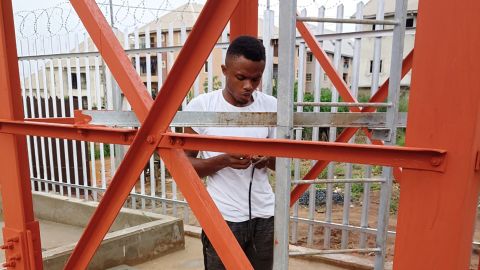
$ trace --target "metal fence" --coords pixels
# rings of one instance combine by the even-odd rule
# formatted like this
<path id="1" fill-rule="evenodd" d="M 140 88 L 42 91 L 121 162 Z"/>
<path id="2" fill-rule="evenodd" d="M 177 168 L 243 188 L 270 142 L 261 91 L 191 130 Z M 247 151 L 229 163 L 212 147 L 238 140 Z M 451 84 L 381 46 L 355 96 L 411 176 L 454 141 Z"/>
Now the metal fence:
<path id="1" fill-rule="evenodd" d="M 396 218 L 389 214 L 392 184 L 389 169 L 352 164 L 330 164 L 326 173 L 317 179 L 301 179 L 314 162 L 295 159 L 292 168 L 292 184 L 313 183 L 291 212 L 291 225 L 290 242 L 322 250 L 316 253 L 373 253 L 377 258 L 376 269 L 382 269 L 387 248 L 387 239 L 381 235 Z M 97 50 L 87 35 L 75 34 L 48 38 L 18 40 L 19 61 L 25 118 L 72 117 L 74 109 L 86 110 L 92 117 L 92 123 L 136 128 L 138 123 Z M 32 188 L 37 191 L 54 192 L 66 196 L 100 201 L 126 150 L 125 146 L 88 142 L 80 142 L 27 136 Z M 337 109 L 355 105 L 341 102 L 337 93 L 301 37 L 295 40 L 298 53 L 294 61 L 297 84 L 293 131 L 293 137 L 297 140 L 307 139 L 316 141 L 324 139 L 335 141 L 339 128 L 362 127 L 377 129 L 391 129 L 394 138 L 396 127 L 405 127 L 405 115 L 397 111 L 398 95 L 384 104 L 362 104 L 388 108 L 386 113 L 338 113 Z M 393 51 L 391 55 L 382 55 L 382 41 L 389 47 L 403 36 L 394 32 L 403 30 L 396 26 L 384 29 L 379 23 L 374 30 L 357 23 L 356 33 L 343 33 L 342 24 L 338 23 L 334 32 L 327 30 L 324 24 L 329 21 L 325 19 L 310 26 L 330 56 L 337 73 L 344 74 L 353 96 L 359 98 L 359 88 L 368 97 L 374 94 L 389 74 L 388 69 L 403 56 L 403 50 Z M 173 23 L 167 26 L 150 24 L 131 33 L 117 31 L 120 40 L 151 95 L 155 97 L 190 30 L 186 25 L 175 28 Z M 131 193 L 126 207 L 143 209 L 183 218 L 186 224 L 197 225 L 186 202 L 159 157 L 152 156 Z M 251 115 L 201 113 L 189 114 L 180 110 L 171 126 L 174 133 L 184 126 L 215 125 L 259 125 L 276 126 L 275 114 Z M 224 32 L 184 102 L 182 108 L 194 97 L 202 93 L 222 88 L 225 84 L 224 78 L 215 70 L 224 61 L 228 44 L 228 32 Z M 262 39 L 266 47 L 267 63 L 262 84 L 263 91 L 270 94 L 277 89 L 277 60 L 276 48 L 278 39 L 273 21 L 273 11 L 265 9 Z M 376 20 L 384 20 L 383 0 L 379 2 Z M 355 19 L 363 20 L 363 4 L 359 3 Z M 351 138 L 350 143 L 369 141 L 364 135 Z M 407 38 L 413 42 L 414 27 L 406 29 Z M 338 5 L 337 19 L 344 19 L 343 6 Z M 293 108 L 278 107 L 278 113 L 289 113 Z M 318 18 L 324 18 L 325 8 L 318 9 Z M 328 101 L 322 100 L 322 92 L 332 96 Z M 394 236 L 394 231 L 388 231 L 388 236 Z M 409 79 L 403 82 L 408 87 Z M 305 100 L 307 95 L 314 100 Z M 300 16 L 307 16 L 304 10 Z"/>

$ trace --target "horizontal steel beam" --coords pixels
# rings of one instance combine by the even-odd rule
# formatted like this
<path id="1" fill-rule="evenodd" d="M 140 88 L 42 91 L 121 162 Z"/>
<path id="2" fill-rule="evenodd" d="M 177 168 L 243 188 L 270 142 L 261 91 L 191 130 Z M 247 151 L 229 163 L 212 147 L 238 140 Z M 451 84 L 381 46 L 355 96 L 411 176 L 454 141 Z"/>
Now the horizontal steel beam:
<path id="1" fill-rule="evenodd" d="M 312 256 L 316 255 L 335 254 L 358 253 L 379 253 L 381 249 L 377 248 L 367 248 L 363 249 L 340 249 L 334 250 L 336 249 L 327 250 L 323 250 L 307 251 L 301 252 L 297 251 L 289 252 L 289 256 L 295 257 L 302 256 Z"/>
<path id="2" fill-rule="evenodd" d="M 413 169 L 436 171 L 444 172 L 446 151 L 441 150 L 405 147 L 339 143 L 283 140 L 285 139 L 265 139 L 207 136 L 173 133 L 160 134 L 162 138 L 158 145 L 159 148 L 178 148 L 190 150 L 203 150 L 223 152 L 227 149 L 231 153 L 252 154 L 269 156 L 298 158 L 316 160 L 328 160 L 353 163 L 401 167 Z M 0 120 L 0 133 L 28 135 L 78 140 L 119 144 L 131 144 L 136 134 L 137 130 L 88 126 L 80 126 L 61 124 Z M 147 137 L 147 143 L 151 143 Z"/>
<path id="3" fill-rule="evenodd" d="M 126 145 L 131 144 L 138 130 L 130 129 L 126 129 L 92 126 L 78 126 L 65 124 L 49 123 L 22 121 L 15 121 L 0 119 L 0 133 L 27 135 L 75 140 L 95 142 L 102 142 L 114 144 Z"/>
<path id="4" fill-rule="evenodd" d="M 336 223 L 310 219 L 291 216 L 290 215 L 290 220 L 299 222 L 307 224 L 317 225 L 325 227 L 328 227 L 332 229 L 346 230 L 371 234 L 376 234 L 377 232 L 377 228 L 363 227 L 352 225 L 347 225 Z M 388 236 L 393 236 L 397 233 L 394 231 L 388 231 Z"/>
<path id="5" fill-rule="evenodd" d="M 320 41 L 331 40 L 357 38 L 380 37 L 385 37 L 392 36 L 393 30 L 391 29 L 385 29 L 383 30 L 363 31 L 339 33 L 332 33 L 319 35 L 315 35 L 315 38 Z M 85 57 L 96 57 L 101 55 L 98 51 L 96 52 L 77 52 L 61 53 L 51 54 L 33 55 L 19 56 L 17 60 L 21 61 L 51 59 L 63 59 Z M 136 54 L 149 54 L 180 51 L 183 46 L 166 46 L 164 47 L 157 47 L 137 49 L 130 49 L 124 51 L 129 55 Z M 217 43 L 214 48 L 228 48 L 228 43 Z M 415 35 L 416 29 L 414 28 L 410 28 L 406 30 L 406 35 Z M 303 38 L 300 36 L 296 38 L 297 43 L 303 41 Z"/>
<path id="6" fill-rule="evenodd" d="M 345 39 L 364 38 L 385 37 L 389 37 L 393 36 L 393 29 L 385 29 L 383 30 L 362 31 L 358 31 L 339 33 L 332 33 L 317 35 L 313 36 L 319 41 L 332 40 Z M 405 35 L 415 35 L 417 29 L 413 27 L 406 29 Z M 295 42 L 304 42 L 303 37 L 297 37 Z"/>
<path id="7" fill-rule="evenodd" d="M 54 58 L 57 59 L 77 58 L 82 57 L 95 57 L 100 56 L 100 52 L 96 51 L 90 52 L 73 52 L 65 53 L 49 54 L 37 55 L 21 56 L 17 58 L 21 61 L 32 60 L 38 60 Z M 141 54 L 145 54 L 149 53 L 153 54 L 160 53 L 180 51 L 183 46 L 167 46 L 163 47 L 156 47 L 137 49 L 129 49 L 125 50 L 126 55 Z M 228 48 L 228 43 L 217 43 L 214 48 Z"/>
<path id="8" fill-rule="evenodd" d="M 265 139 L 207 136 L 190 134 L 170 133 L 163 134 L 163 135 L 158 147 L 163 148 L 179 148 L 189 150 L 202 150 L 218 152 L 224 152 L 227 148 L 229 153 L 250 154 L 268 156 L 297 158 L 315 160 L 327 160 L 363 164 L 371 164 L 442 172 L 445 168 L 445 161 L 446 151 L 438 150 L 406 147 L 340 143 L 327 142 L 295 141 L 283 139 Z"/>
<path id="9" fill-rule="evenodd" d="M 178 111 L 170 126 L 179 127 L 201 127 L 224 126 L 238 126 L 242 127 L 253 126 L 264 126 L 273 127 L 277 126 L 277 118 L 276 113 L 267 113 L 247 112 L 243 113 L 225 112 L 196 112 Z M 296 112 L 294 115 L 294 127 L 353 127 L 382 128 L 386 128 L 386 113 L 368 112 L 370 113 L 336 113 L 322 112 L 318 113 L 310 112 Z M 87 118 L 81 116 L 83 122 L 88 121 L 88 124 L 123 127 L 139 127 L 139 122 L 133 112 L 120 111 L 89 111 L 85 110 L 81 111 Z M 400 113 L 398 123 L 398 127 L 406 127 L 406 113 Z"/>
<path id="10" fill-rule="evenodd" d="M 353 178 L 351 179 L 325 179 L 305 180 L 292 180 L 291 183 L 294 184 L 325 184 L 334 183 L 338 184 L 347 183 L 380 183 L 385 182 L 385 178 Z"/>
<path id="11" fill-rule="evenodd" d="M 107 189 L 99 187 L 95 187 L 63 182 L 48 180 L 37 178 L 30 177 L 32 178 L 29 178 L 33 181 L 42 183 L 49 184 L 56 186 L 67 187 L 77 188 L 85 190 L 100 192 L 106 192 Z M 129 196 L 130 197 L 141 199 L 146 199 L 160 202 L 164 202 L 173 203 L 184 206 L 188 206 L 188 203 L 185 201 L 175 199 L 163 198 L 149 195 L 145 194 L 135 193 L 130 193 Z"/>
<path id="12" fill-rule="evenodd" d="M 364 103 L 358 102 L 294 102 L 294 105 L 301 106 L 314 106 L 335 107 L 390 107 L 393 105 L 390 103 L 372 103 L 368 102 Z"/>
<path id="13" fill-rule="evenodd" d="M 396 25 L 400 24 L 396 21 L 390 20 L 383 20 L 363 19 L 359 19 L 337 18 L 331 18 L 309 17 L 305 17 L 297 16 L 297 21 L 309 22 L 313 22 L 334 23 L 339 23 L 356 24 L 360 24 L 381 25 Z"/>

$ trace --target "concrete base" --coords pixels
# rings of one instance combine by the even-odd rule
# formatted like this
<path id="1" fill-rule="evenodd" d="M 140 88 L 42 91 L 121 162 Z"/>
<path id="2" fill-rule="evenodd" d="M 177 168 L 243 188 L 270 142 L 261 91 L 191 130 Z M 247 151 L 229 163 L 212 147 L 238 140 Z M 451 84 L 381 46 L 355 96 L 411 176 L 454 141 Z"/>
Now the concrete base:
<path id="1" fill-rule="evenodd" d="M 89 265 L 89 269 L 104 269 L 124 264 L 132 265 L 141 263 L 175 251 L 185 249 L 183 222 L 179 219 L 158 214 L 129 209 L 122 209 Z M 34 192 L 33 196 L 34 208 L 36 219 L 44 220 L 76 226 L 85 227 L 96 208 L 98 203 L 78 200 L 61 196 Z M 75 246 L 74 243 L 43 251 L 44 269 L 54 270 L 63 268 Z"/>

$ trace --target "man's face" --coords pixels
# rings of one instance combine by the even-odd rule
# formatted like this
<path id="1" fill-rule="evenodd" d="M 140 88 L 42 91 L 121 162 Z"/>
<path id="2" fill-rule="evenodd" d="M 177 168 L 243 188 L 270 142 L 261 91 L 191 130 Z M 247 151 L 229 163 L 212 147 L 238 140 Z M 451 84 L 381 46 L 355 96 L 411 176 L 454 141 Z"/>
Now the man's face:
<path id="1" fill-rule="evenodd" d="M 228 102 L 235 106 L 247 106 L 253 101 L 252 96 L 253 91 L 256 89 L 261 81 L 262 74 L 265 67 L 265 61 L 251 61 L 242 56 L 229 56 L 226 60 L 226 64 L 222 66 L 222 71 L 226 79 L 226 86 L 224 90 L 224 96 Z"/>

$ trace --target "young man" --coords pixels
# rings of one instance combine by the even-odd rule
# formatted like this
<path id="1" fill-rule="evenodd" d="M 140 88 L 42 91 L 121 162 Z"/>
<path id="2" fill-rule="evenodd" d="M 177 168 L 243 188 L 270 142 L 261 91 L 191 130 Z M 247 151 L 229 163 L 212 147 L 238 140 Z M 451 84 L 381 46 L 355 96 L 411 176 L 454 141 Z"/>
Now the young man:
<path id="1" fill-rule="evenodd" d="M 188 151 L 187 154 L 200 177 L 208 176 L 207 183 L 207 189 L 230 228 L 255 269 L 272 269 L 273 263 L 273 235 L 274 195 L 267 176 L 267 167 L 274 170 L 275 158 L 202 151 L 201 158 L 197 158 L 198 151 Z M 192 100 L 187 106 L 186 111 L 241 112 L 276 112 L 277 103 L 276 99 L 257 90 L 265 67 L 265 49 L 262 44 L 257 38 L 246 36 L 240 36 L 230 44 L 222 70 L 226 80 L 226 85 L 224 89 L 200 95 Z M 266 127 L 197 127 L 195 128 L 186 128 L 185 132 L 206 135 L 251 137 L 256 138 L 275 138 L 275 129 Z M 220 259 L 205 234 L 202 232 L 202 239 L 205 269 L 225 269 Z"/>

